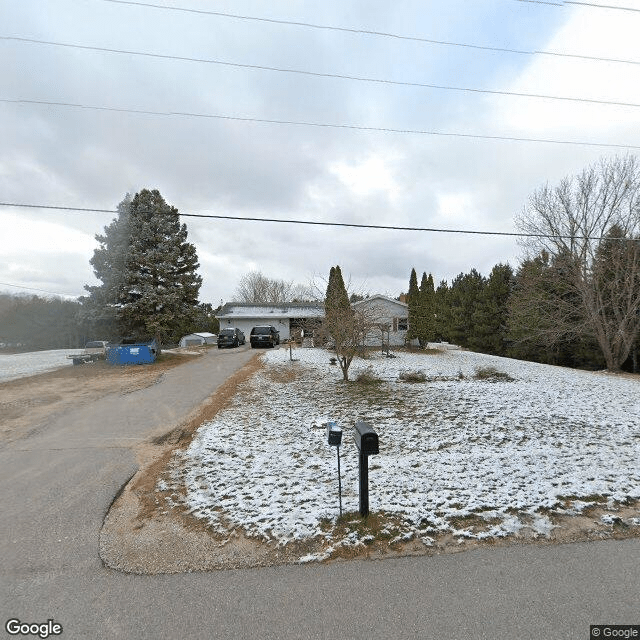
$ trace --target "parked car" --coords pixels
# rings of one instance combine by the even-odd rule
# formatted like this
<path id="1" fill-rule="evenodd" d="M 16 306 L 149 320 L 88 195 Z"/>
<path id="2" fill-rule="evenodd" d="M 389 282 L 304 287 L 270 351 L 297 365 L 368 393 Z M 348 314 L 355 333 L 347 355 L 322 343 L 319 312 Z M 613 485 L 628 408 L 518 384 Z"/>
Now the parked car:
<path id="1" fill-rule="evenodd" d="M 66 356 L 72 360 L 74 365 L 76 365 L 93 362 L 106 358 L 107 348 L 107 341 L 88 341 L 85 345 L 84 353 Z"/>
<path id="2" fill-rule="evenodd" d="M 274 347 L 280 344 L 280 339 L 278 330 L 274 327 L 269 325 L 263 325 L 261 326 L 257 326 L 252 328 L 250 336 L 250 343 L 252 348 L 256 348 L 261 346 L 268 347 Z"/>
<path id="3" fill-rule="evenodd" d="M 218 348 L 229 347 L 237 347 L 245 344 L 245 335 L 241 330 L 235 327 L 227 327 L 219 331 L 217 342 Z"/>

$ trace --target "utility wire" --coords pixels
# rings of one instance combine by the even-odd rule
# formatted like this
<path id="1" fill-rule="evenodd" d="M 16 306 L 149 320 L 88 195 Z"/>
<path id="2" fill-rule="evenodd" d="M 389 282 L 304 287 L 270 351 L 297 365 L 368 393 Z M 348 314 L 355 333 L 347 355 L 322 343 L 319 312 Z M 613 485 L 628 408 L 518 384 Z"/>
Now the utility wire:
<path id="1" fill-rule="evenodd" d="M 585 2 L 576 0 L 563 0 L 560 2 L 553 2 L 545 0 L 517 0 L 515 1 L 537 4 L 541 4 L 553 6 L 566 7 L 566 5 L 572 5 L 583 6 L 593 8 L 609 9 L 635 12 L 640 12 L 640 9 L 636 8 L 611 5 L 607 5 L 589 2 Z"/>
<path id="2" fill-rule="evenodd" d="M 616 6 L 614 5 L 605 5 L 594 3 L 577 1 L 575 0 L 564 0 L 566 4 L 584 6 L 592 7 L 596 8 L 609 9 L 629 11 L 634 12 L 640 12 L 640 9 L 636 8 Z"/>
<path id="3" fill-rule="evenodd" d="M 482 89 L 469 87 L 391 80 L 387 79 L 318 72 L 298 69 L 241 63 L 212 59 L 197 58 L 131 50 L 127 50 L 42 40 L 13 36 L 0 36 L 0 40 L 60 47 L 107 53 L 146 57 L 158 59 L 212 64 L 236 68 L 242 68 L 255 70 L 288 73 L 316 77 L 337 79 L 389 85 L 415 87 L 442 90 L 539 99 L 576 102 L 612 106 L 640 108 L 640 104 L 607 100 L 540 94 L 499 90 Z"/>
<path id="4" fill-rule="evenodd" d="M 79 296 L 74 296 L 70 294 L 64 294 L 41 289 L 8 283 L 0 282 L 0 286 L 5 286 L 28 290 L 41 292 L 63 297 L 77 297 Z"/>
<path id="5" fill-rule="evenodd" d="M 513 48 L 507 48 L 433 39 L 365 29 L 345 27 L 298 21 L 260 17 L 223 12 L 161 5 L 145 2 L 136 2 L 129 0 L 101 0 L 103 1 L 123 5 L 136 6 L 164 10 L 198 14 L 241 20 L 283 25 L 321 30 L 342 32 L 361 35 L 390 38 L 400 40 L 418 42 L 435 45 L 466 48 L 503 53 L 508 53 L 522 55 L 549 55 L 554 56 L 622 64 L 640 64 L 639 60 L 629 60 L 549 51 L 539 50 L 525 50 Z M 519 0 L 532 2 L 535 0 Z M 543 4 L 558 4 L 547 2 Z"/>
<path id="6" fill-rule="evenodd" d="M 316 221 L 292 219 L 271 218 L 206 214 L 191 214 L 178 212 L 179 216 L 185 217 L 252 222 L 260 222 L 318 226 L 381 230 L 406 231 L 438 233 L 508 237 L 523 237 L 545 239 L 576 239 L 576 236 L 546 234 L 460 229 L 454 229 L 384 225 Z M 0 202 L 0 206 L 64 211 L 86 213 L 107 213 L 118 214 L 119 210 L 114 210 L 94 208 L 84 208 L 64 206 L 42 205 Z M 581 236 L 577 239 L 590 240 L 630 240 L 630 238 L 612 238 L 605 236 Z"/>
<path id="7" fill-rule="evenodd" d="M 223 114 L 211 114 L 173 111 L 167 112 L 137 109 L 110 107 L 63 102 L 25 99 L 16 99 L 0 98 L 0 103 L 24 105 L 39 105 L 110 112 L 169 117 L 198 118 L 291 126 L 352 130 L 387 133 L 408 134 L 500 141 L 508 141 L 605 148 L 611 148 L 639 150 L 640 146 L 635 145 L 566 140 L 535 138 L 449 132 L 430 130 L 404 129 L 347 124 L 284 120 L 234 116 Z"/>

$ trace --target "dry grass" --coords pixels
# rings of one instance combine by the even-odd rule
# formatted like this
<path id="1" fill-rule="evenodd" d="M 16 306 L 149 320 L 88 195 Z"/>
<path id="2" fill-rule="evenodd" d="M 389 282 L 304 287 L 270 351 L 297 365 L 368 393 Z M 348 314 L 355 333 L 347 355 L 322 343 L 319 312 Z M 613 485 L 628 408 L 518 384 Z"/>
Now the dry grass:
<path id="1" fill-rule="evenodd" d="M 504 381 L 508 382 L 516 380 L 511 376 L 504 372 L 499 371 L 495 366 L 486 366 L 477 368 L 474 375 L 474 379 L 492 382 Z"/>
<path id="2" fill-rule="evenodd" d="M 398 379 L 403 382 L 412 383 L 422 383 L 427 381 L 427 375 L 422 371 L 407 371 L 400 373 Z"/>

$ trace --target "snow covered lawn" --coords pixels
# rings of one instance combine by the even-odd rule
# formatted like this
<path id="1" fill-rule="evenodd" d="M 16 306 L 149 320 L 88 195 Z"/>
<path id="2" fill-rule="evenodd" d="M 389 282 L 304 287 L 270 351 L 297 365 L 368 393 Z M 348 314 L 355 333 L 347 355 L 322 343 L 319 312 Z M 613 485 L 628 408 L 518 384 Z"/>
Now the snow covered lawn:
<path id="1" fill-rule="evenodd" d="M 547 536 L 554 525 L 548 513 L 575 514 L 596 503 L 614 510 L 617 505 L 640 498 L 640 381 L 626 377 L 578 371 L 460 351 L 424 354 L 399 352 L 395 358 L 374 357 L 354 360 L 349 377 L 368 370 L 378 383 L 342 382 L 339 367 L 329 364 L 331 353 L 318 349 L 295 349 L 296 362 L 290 362 L 287 348 L 264 353 L 265 367 L 243 385 L 229 407 L 199 429 L 189 447 L 174 459 L 171 483 L 161 482 L 158 490 L 173 491 L 172 500 L 184 503 L 193 515 L 206 521 L 224 539 L 239 529 L 246 535 L 281 544 L 312 539 L 319 552 L 301 559 L 322 559 L 341 547 L 369 542 L 352 527 L 333 528 L 338 515 L 337 450 L 326 443 L 325 422 L 335 420 L 344 431 L 341 452 L 343 507 L 346 512 L 358 511 L 358 457 L 352 434 L 355 420 L 367 420 L 379 434 L 380 454 L 369 458 L 370 511 L 384 513 L 390 524 L 381 532 L 390 542 L 414 539 L 430 546 L 434 537 L 447 533 L 460 538 L 498 538 L 527 529 L 532 536 Z M 477 370 L 490 366 L 513 379 L 477 379 Z M 420 383 L 401 382 L 401 373 L 422 371 L 428 380 Z"/>
<path id="2" fill-rule="evenodd" d="M 83 353 L 84 349 L 62 349 L 60 350 L 51 350 L 12 354 L 0 354 L 0 382 L 31 376 L 60 368 L 65 366 L 72 365 L 72 359 L 67 359 L 67 355 Z"/>

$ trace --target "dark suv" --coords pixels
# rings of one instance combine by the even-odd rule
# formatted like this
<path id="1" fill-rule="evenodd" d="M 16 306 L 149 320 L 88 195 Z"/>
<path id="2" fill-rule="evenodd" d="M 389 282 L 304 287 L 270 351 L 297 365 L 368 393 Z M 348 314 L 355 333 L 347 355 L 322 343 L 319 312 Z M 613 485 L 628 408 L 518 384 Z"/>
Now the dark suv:
<path id="1" fill-rule="evenodd" d="M 265 325 L 263 326 L 257 326 L 252 328 L 250 336 L 250 343 L 252 348 L 256 348 L 260 346 L 270 347 L 274 347 L 280 343 L 279 333 L 273 326 Z"/>
<path id="2" fill-rule="evenodd" d="M 233 327 L 225 328 L 219 331 L 217 342 L 218 348 L 229 347 L 237 347 L 245 344 L 245 338 L 244 334 L 240 329 Z"/>

